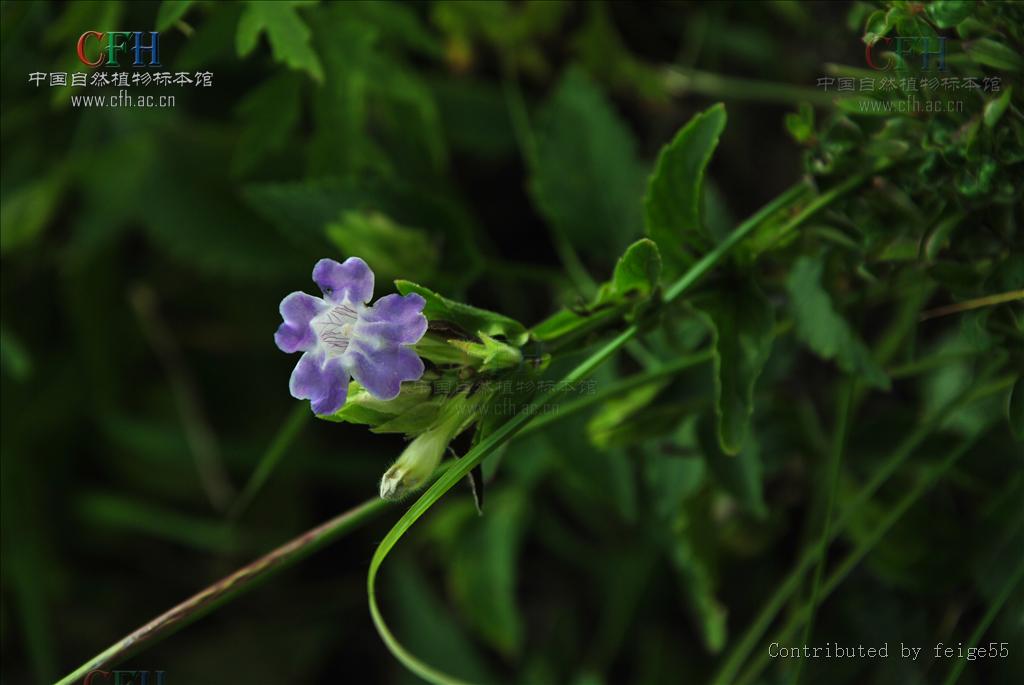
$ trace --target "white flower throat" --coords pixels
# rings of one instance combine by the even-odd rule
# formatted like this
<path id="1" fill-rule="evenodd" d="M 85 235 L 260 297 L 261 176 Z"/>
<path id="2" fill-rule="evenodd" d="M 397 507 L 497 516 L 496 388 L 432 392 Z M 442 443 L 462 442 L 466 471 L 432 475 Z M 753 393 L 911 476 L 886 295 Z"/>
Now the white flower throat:
<path id="1" fill-rule="evenodd" d="M 332 305 L 325 311 L 312 319 L 311 324 L 319 342 L 329 358 L 343 355 L 347 350 L 353 335 L 355 325 L 359 318 L 359 311 L 362 307 L 346 303 Z"/>

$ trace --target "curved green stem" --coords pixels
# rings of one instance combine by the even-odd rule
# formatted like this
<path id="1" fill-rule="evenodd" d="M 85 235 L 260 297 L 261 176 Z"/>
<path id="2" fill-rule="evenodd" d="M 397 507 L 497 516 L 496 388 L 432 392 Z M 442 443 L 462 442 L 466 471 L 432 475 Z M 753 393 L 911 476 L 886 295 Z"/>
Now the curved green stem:
<path id="1" fill-rule="evenodd" d="M 113 664 L 154 645 L 177 630 L 195 621 L 262 582 L 274 573 L 304 558 L 369 521 L 386 509 L 389 503 L 375 497 L 307 532 L 196 594 L 127 636 L 91 659 L 60 681 L 60 685 L 68 685 L 79 680 L 92 669 Z M 648 382 L 673 375 L 710 359 L 710 350 L 678 358 L 660 367 L 624 378 L 598 392 L 561 405 L 557 412 L 546 413 L 521 431 L 520 435 L 536 432 L 550 424 L 584 410 L 608 398 Z M 275 445 L 285 441 L 281 436 L 293 434 L 296 412 L 284 425 L 267 453 L 272 453 Z M 309 416 L 308 407 L 298 402 L 302 416 Z M 443 465 L 434 476 L 439 476 L 448 465 Z"/>
<path id="2" fill-rule="evenodd" d="M 378 547 L 371 561 L 367 581 L 368 600 L 372 619 L 385 645 L 410 671 L 430 682 L 444 685 L 461 684 L 458 680 L 432 667 L 415 656 L 399 643 L 384 620 L 377 600 L 376 587 L 377 573 L 390 551 L 411 527 L 430 507 L 486 457 L 533 419 L 534 411 L 528 410 L 518 414 L 501 426 L 469 452 L 430 487 L 407 511 L 389 532 Z M 666 291 L 664 301 L 669 304 L 694 285 L 728 254 L 730 250 L 768 217 L 791 204 L 806 192 L 807 184 L 799 183 L 786 191 L 741 224 L 724 240 L 697 262 Z M 563 392 L 563 388 L 584 378 L 637 335 L 639 329 L 634 325 L 621 332 L 569 373 L 563 380 L 533 403 L 530 407 L 542 406 L 549 403 Z M 866 178 L 862 176 L 850 180 L 829 191 L 827 199 L 817 198 L 806 206 L 786 224 L 789 229 L 796 226 L 838 196 Z"/>

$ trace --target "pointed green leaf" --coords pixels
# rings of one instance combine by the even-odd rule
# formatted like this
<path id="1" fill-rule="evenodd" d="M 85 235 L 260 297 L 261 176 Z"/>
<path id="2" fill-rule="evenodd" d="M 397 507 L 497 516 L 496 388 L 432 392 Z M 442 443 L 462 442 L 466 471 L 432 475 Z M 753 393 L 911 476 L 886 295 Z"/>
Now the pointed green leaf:
<path id="1" fill-rule="evenodd" d="M 236 39 L 236 49 L 239 56 L 246 56 L 255 49 L 260 34 L 266 32 L 275 59 L 296 70 L 307 71 L 318 83 L 323 81 L 323 69 L 319 60 L 311 45 L 311 31 L 297 12 L 297 7 L 309 3 L 301 2 L 248 2 L 240 19 Z"/>
<path id="2" fill-rule="evenodd" d="M 979 64 L 1000 70 L 1011 71 L 1019 71 L 1024 70 L 1024 58 L 1012 48 L 993 39 L 983 38 L 973 41 L 965 41 L 962 46 L 964 50 L 973 61 Z"/>
<path id="3" fill-rule="evenodd" d="M 505 655 L 514 655 L 519 651 L 523 636 L 522 620 L 516 604 L 517 561 L 528 508 L 522 494 L 508 491 L 494 498 L 483 517 L 467 518 L 453 550 L 449 573 L 450 586 L 458 607 L 485 640 Z"/>
<path id="4" fill-rule="evenodd" d="M 1002 94 L 986 103 L 983 112 L 983 120 L 986 127 L 993 128 L 996 126 L 1010 102 L 1012 97 L 1013 90 L 1013 86 L 1008 86 L 1002 93 Z"/>
<path id="5" fill-rule="evenodd" d="M 646 231 L 648 236 L 658 244 L 665 268 L 665 278 L 672 279 L 681 274 L 694 257 L 710 249 L 714 242 L 710 233 L 704 225 L 702 204 L 705 172 L 726 123 L 726 113 L 724 105 L 720 103 L 691 119 L 661 151 L 654 171 L 649 180 L 644 200 Z"/>
<path id="6" fill-rule="evenodd" d="M 660 254 L 657 244 L 648 239 L 641 239 L 630 246 L 618 261 L 614 270 L 613 281 L 615 291 L 622 295 L 632 292 L 637 292 L 643 297 L 649 296 L 658 283 L 662 266 Z"/>
<path id="7" fill-rule="evenodd" d="M 607 254 L 605 250 L 620 251 L 641 232 L 641 219 L 636 199 L 643 184 L 642 170 L 636 157 L 636 145 L 631 132 L 601 91 L 582 71 L 570 69 L 538 116 L 536 148 L 532 161 L 531 190 L 538 207 L 548 221 L 581 251 L 591 254 Z"/>
<path id="8" fill-rule="evenodd" d="M 972 0 L 936 0 L 927 4 L 925 8 L 928 15 L 938 28 L 950 28 L 958 24 L 969 16 L 975 4 Z"/>
<path id="9" fill-rule="evenodd" d="M 345 211 L 337 221 L 327 226 L 327 235 L 331 242 L 336 245 L 342 254 L 359 256 L 372 266 L 380 280 L 390 280 L 400 276 L 408 278 L 431 278 L 439 260 L 439 251 L 429 235 L 423 230 L 398 224 L 385 214 L 367 211 Z"/>
<path id="10" fill-rule="evenodd" d="M 511 343 L 518 346 L 526 342 L 528 336 L 526 328 L 518 322 L 506 316 L 451 300 L 415 283 L 404 280 L 396 280 L 395 284 L 399 292 L 404 295 L 414 292 L 424 297 L 426 301 L 424 313 L 429 322 L 439 321 L 448 322 L 459 326 L 466 332 L 472 334 L 482 333 L 491 336 L 503 336 Z"/>
<path id="11" fill-rule="evenodd" d="M 824 266 L 821 258 L 803 256 L 796 261 L 787 281 L 798 337 L 823 359 L 835 359 L 841 368 L 848 373 L 860 374 L 868 384 L 886 390 L 891 386 L 886 374 L 873 358 L 870 351 L 845 320 L 835 310 L 828 292 L 821 286 L 821 277 Z"/>
<path id="12" fill-rule="evenodd" d="M 483 333 L 477 333 L 483 344 L 462 340 L 449 340 L 448 343 L 465 353 L 468 357 L 467 363 L 484 371 L 496 371 L 517 366 L 522 362 L 522 353 L 518 348 L 501 342 Z"/>
<path id="13" fill-rule="evenodd" d="M 722 488 L 732 496 L 747 510 L 756 517 L 763 518 L 768 512 L 763 493 L 762 470 L 759 447 L 753 436 L 749 435 L 738 455 L 730 455 L 722 452 L 718 443 L 715 439 L 713 426 L 710 420 L 704 420 L 698 424 L 697 436 L 709 471 Z"/>
<path id="14" fill-rule="evenodd" d="M 713 353 L 716 414 L 718 421 L 718 439 L 722 450 L 729 455 L 737 454 L 743 445 L 753 411 L 753 393 L 755 384 L 770 354 L 774 336 L 774 314 L 771 304 L 752 282 L 739 282 L 694 302 L 713 332 Z"/>

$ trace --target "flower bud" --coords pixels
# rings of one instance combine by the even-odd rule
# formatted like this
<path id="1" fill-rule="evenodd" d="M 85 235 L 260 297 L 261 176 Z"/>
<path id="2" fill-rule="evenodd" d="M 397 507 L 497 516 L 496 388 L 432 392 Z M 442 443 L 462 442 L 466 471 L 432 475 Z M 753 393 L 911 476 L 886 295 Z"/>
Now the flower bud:
<path id="1" fill-rule="evenodd" d="M 399 500 L 422 486 L 438 466 L 449 441 L 447 433 L 439 426 L 428 430 L 415 438 L 406 448 L 398 460 L 383 475 L 380 485 L 380 498 L 388 500 Z"/>

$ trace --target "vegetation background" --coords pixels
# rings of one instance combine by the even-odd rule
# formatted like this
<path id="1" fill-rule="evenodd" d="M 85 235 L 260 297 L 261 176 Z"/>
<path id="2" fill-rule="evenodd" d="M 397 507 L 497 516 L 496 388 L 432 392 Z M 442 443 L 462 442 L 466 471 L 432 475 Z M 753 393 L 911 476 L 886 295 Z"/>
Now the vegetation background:
<path id="1" fill-rule="evenodd" d="M 793 232 L 771 223 L 697 294 L 734 296 L 736 280 L 756 279 L 774 315 L 774 343 L 754 395 L 751 433 L 739 456 L 723 456 L 714 437 L 715 371 L 706 363 L 546 425 L 487 463 L 491 480 L 482 518 L 465 488 L 440 501 L 386 562 L 378 591 L 398 639 L 427 663 L 474 682 L 605 684 L 706 682 L 927 683 L 956 672 L 962 683 L 1011 683 L 1024 674 L 1022 454 L 1024 314 L 1019 301 L 978 301 L 1023 289 L 1021 7 L 1007 3 L 847 3 L 813 2 L 603 3 L 441 2 L 5 2 L 0 5 L 2 72 L 2 658 L 5 683 L 52 682 L 139 625 L 260 554 L 374 495 L 379 477 L 403 447 L 402 437 L 317 420 L 287 393 L 291 359 L 272 345 L 282 295 L 311 288 L 310 267 L 319 257 L 363 256 L 376 271 L 379 296 L 399 277 L 532 325 L 564 306 L 579 307 L 645 228 L 643 194 L 660 150 L 693 115 L 722 100 L 729 115 L 704 185 L 707 234 L 717 238 L 804 177 L 823 190 L 880 167 L 884 170 Z M 167 671 L 167 683 L 419 683 L 387 650 L 366 611 L 365 573 L 374 548 L 405 506 L 400 503 L 345 538 L 127 661 L 125 668 Z M 823 75 L 865 74 L 863 34 L 946 34 L 957 73 L 1003 77 L 1001 93 L 969 93 L 967 111 L 947 116 L 861 116 L 815 85 Z M 85 30 L 158 30 L 166 70 L 213 72 L 212 88 L 169 87 L 177 106 L 163 109 L 73 108 L 69 88 L 32 85 L 30 73 L 82 70 L 74 46 Z M 703 349 L 712 338 L 689 304 L 665 313 L 669 322 L 595 375 L 596 392 L 645 368 Z M 809 572 L 778 608 L 781 621 L 745 650 L 741 637 L 831 519 L 835 536 L 824 578 L 850 554 L 864 553 L 827 597 Z M 890 645 L 889 659 L 768 663 L 721 680 L 747 658 L 764 659 L 769 638 L 802 613 L 820 604 L 808 633 L 790 630 L 786 644 Z M 933 658 L 933 644 L 1008 642 L 1010 656 L 966 662 Z M 858 492 L 882 472 L 884 485 L 857 507 Z M 925 648 L 916 663 L 898 658 L 900 642 Z M 958 302 L 967 306 L 923 320 L 922 314 Z"/>

